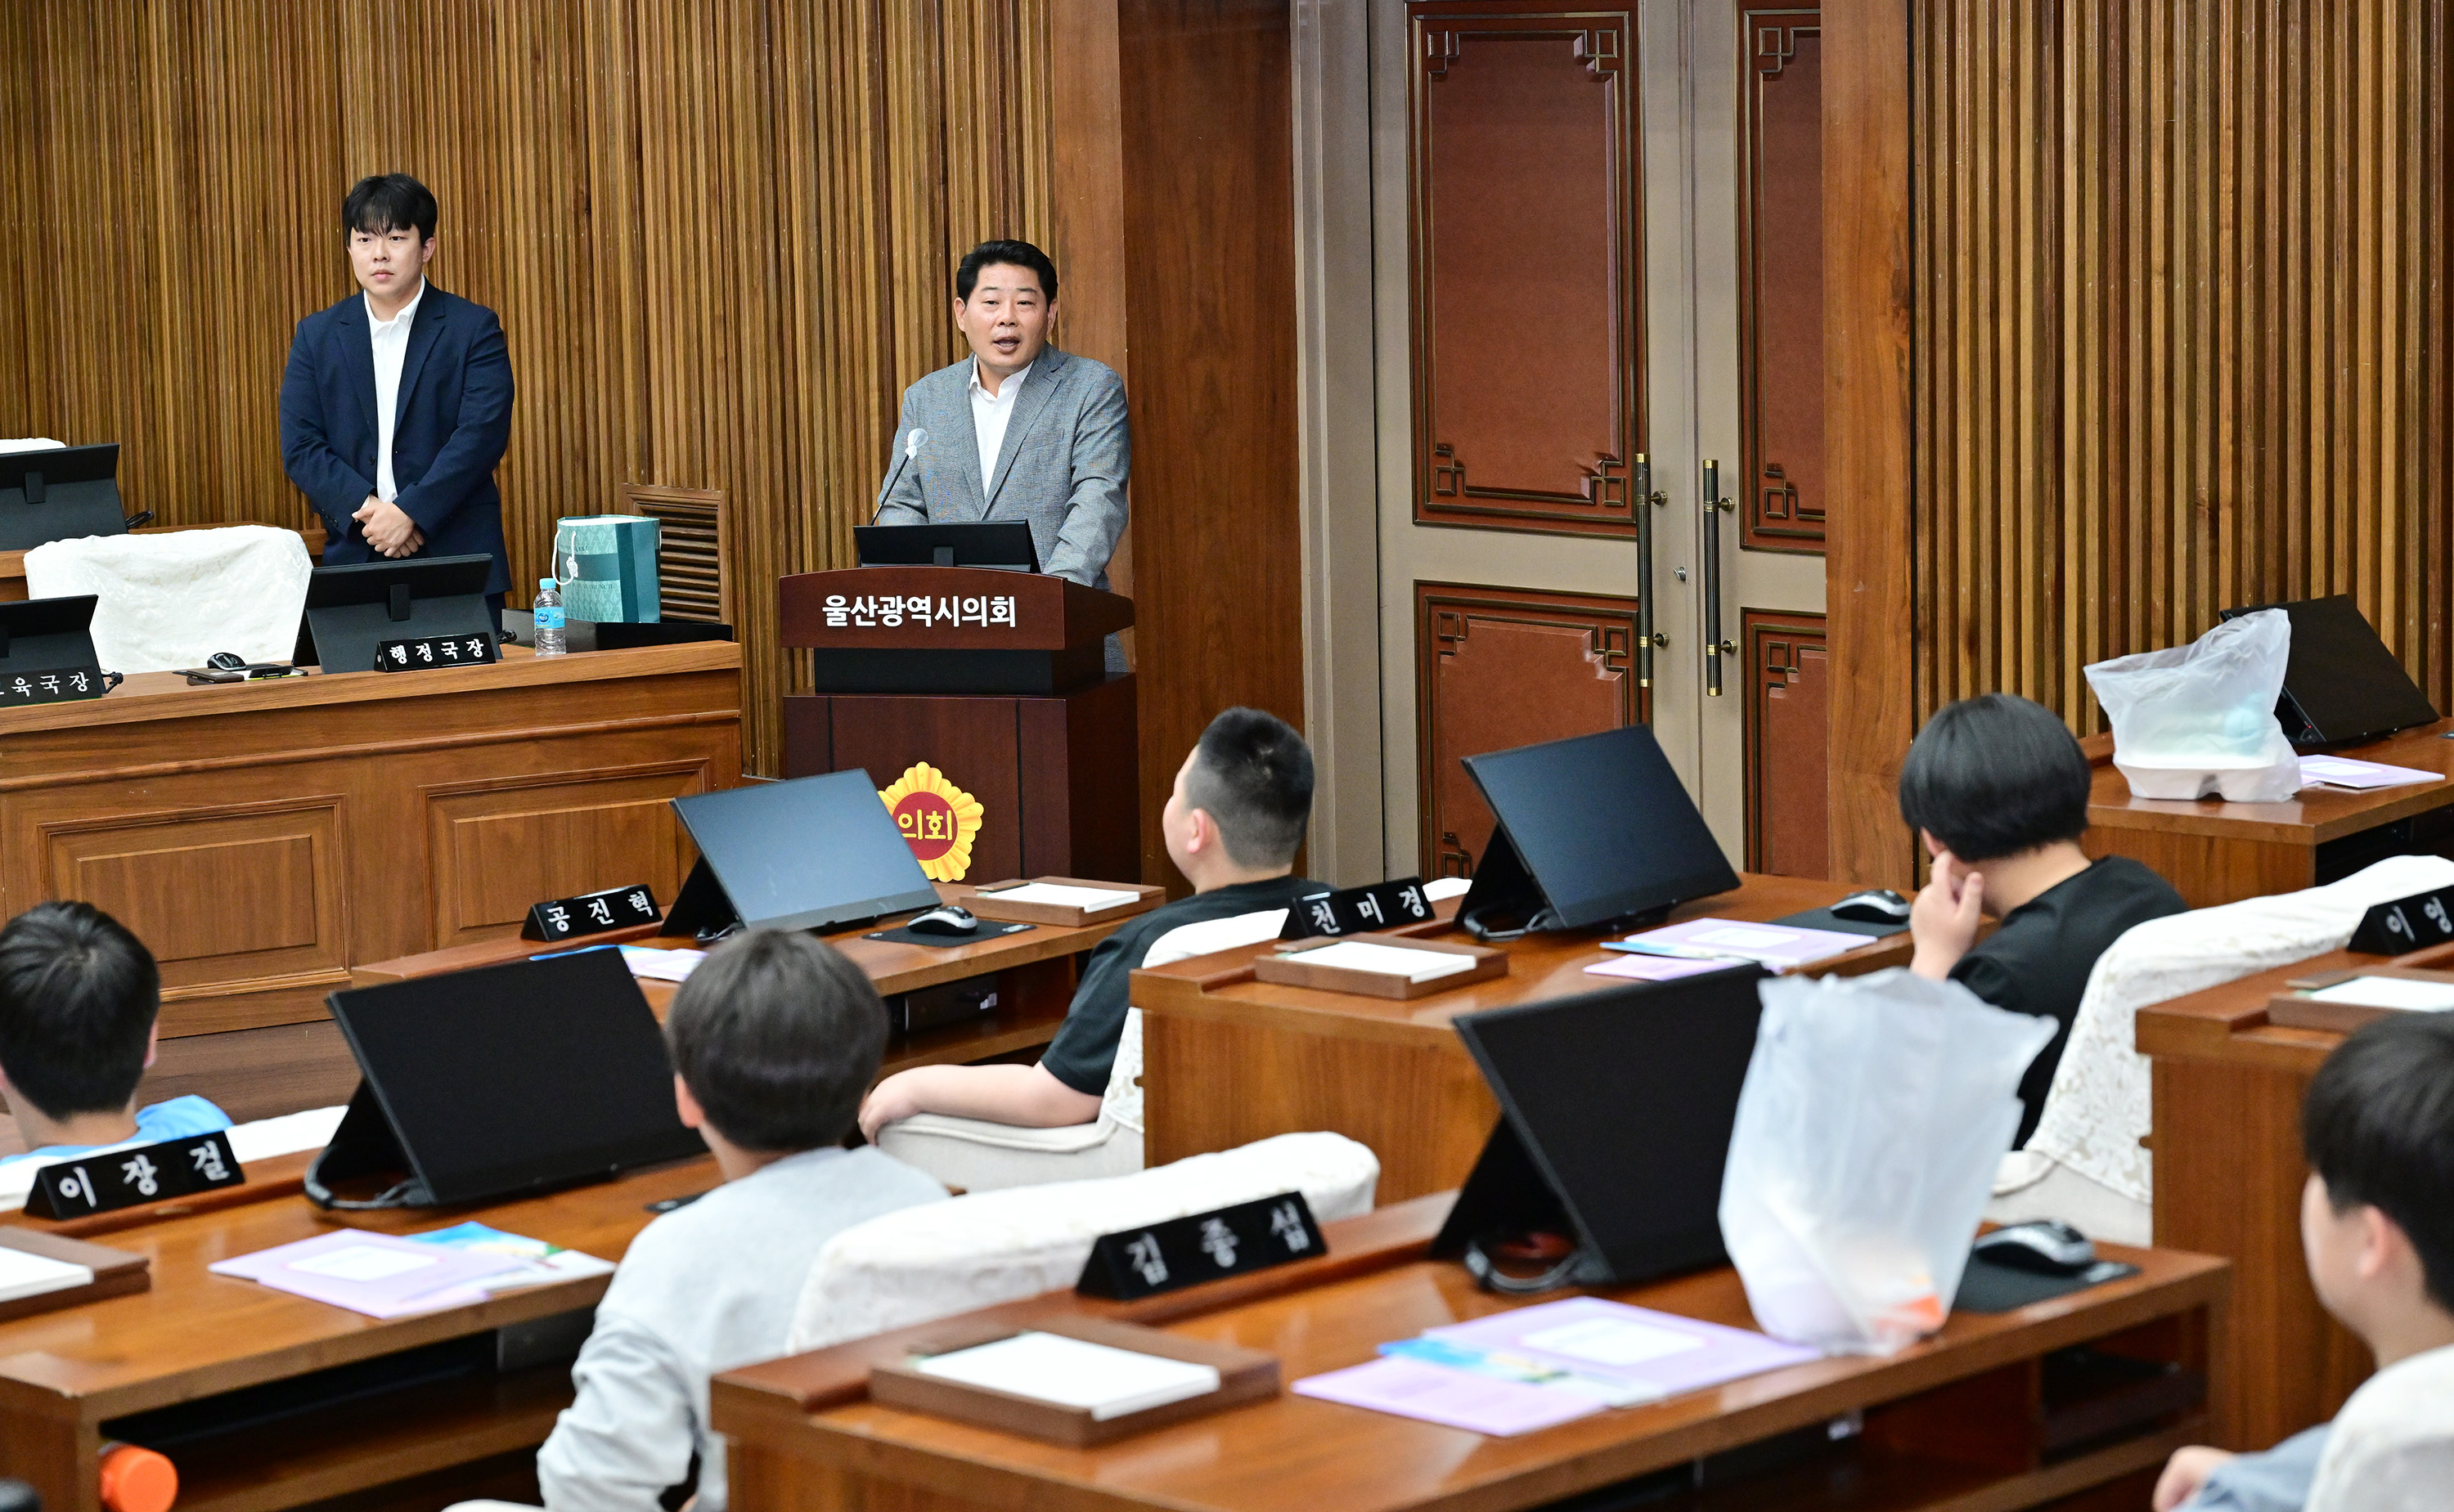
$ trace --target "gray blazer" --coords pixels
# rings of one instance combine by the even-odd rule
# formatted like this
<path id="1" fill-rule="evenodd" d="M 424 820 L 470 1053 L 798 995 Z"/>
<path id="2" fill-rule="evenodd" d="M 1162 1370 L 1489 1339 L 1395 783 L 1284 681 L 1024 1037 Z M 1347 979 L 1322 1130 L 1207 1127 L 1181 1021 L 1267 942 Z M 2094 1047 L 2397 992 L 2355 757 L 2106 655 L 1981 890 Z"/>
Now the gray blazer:
<path id="1" fill-rule="evenodd" d="M 1043 572 L 1107 590 L 1107 564 L 1126 523 L 1130 440 L 1126 400 L 1120 377 L 1104 364 L 1051 348 L 1043 349 L 1025 377 L 993 475 L 983 487 L 969 389 L 974 361 L 970 357 L 927 375 L 907 388 L 886 476 L 895 479 L 891 492 L 882 492 L 875 523 L 889 525 L 1020 520 L 1029 523 Z M 928 433 L 916 456 L 895 476 L 908 433 L 917 427 Z"/>

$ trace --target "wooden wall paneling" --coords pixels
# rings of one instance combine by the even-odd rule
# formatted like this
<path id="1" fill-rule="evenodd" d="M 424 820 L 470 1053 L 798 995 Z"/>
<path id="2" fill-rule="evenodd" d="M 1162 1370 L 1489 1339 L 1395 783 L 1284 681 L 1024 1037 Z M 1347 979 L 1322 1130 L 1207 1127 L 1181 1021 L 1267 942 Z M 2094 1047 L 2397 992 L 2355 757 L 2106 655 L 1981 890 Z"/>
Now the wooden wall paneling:
<path id="1" fill-rule="evenodd" d="M 522 925 L 536 902 L 636 883 L 646 885 L 659 904 L 672 904 L 696 854 L 670 806 L 673 798 L 708 791 L 713 774 L 704 761 L 681 760 L 608 769 L 508 774 L 423 786 L 432 906 L 432 949 L 502 937 Z"/>
<path id="2" fill-rule="evenodd" d="M 1820 550 L 1830 499 L 1823 477 L 1823 241 L 1821 187 L 1821 31 L 1817 8 L 1747 6 L 1740 7 L 1740 445 L 1742 476 L 1752 480 L 1740 519 L 1743 547 L 1761 549 Z"/>
<path id="3" fill-rule="evenodd" d="M 1747 772 L 1747 870 L 1820 879 L 1830 875 L 1829 782 L 1826 772 L 1832 680 L 1825 616 L 1749 609 L 1741 609 L 1741 654 L 1749 674 L 1743 712 Z"/>
<path id="4" fill-rule="evenodd" d="M 1495 820 L 1459 762 L 1465 756 L 1615 728 L 1649 719 L 1648 694 L 1639 686 L 1633 666 L 1637 606 L 1632 598 L 1420 582 L 1415 584 L 1418 785 L 1423 816 L 1419 853 L 1424 875 L 1469 876 L 1487 844 Z"/>
<path id="5" fill-rule="evenodd" d="M 354 0 L 321 8 L 243 0 L 210 7 L 29 0 L 0 12 L 0 231 L 14 254 L 0 265 L 0 433 L 123 442 L 123 492 L 166 523 L 308 519 L 279 466 L 275 391 L 295 321 L 352 291 L 337 227 L 340 196 L 364 172 L 415 172 L 442 202 L 435 284 L 491 306 L 504 320 L 518 388 L 510 449 L 499 470 L 516 587 L 543 574 L 555 516 L 602 511 L 623 485 L 723 491 L 735 535 L 752 766 L 772 771 L 780 758 L 778 697 L 797 676 L 774 647 L 772 582 L 784 572 L 842 566 L 878 482 L 902 387 L 964 349 L 949 315 L 953 258 L 989 234 L 1020 234 L 1052 246 L 1054 167 L 1049 0 L 940 0 L 893 7 L 849 0 L 549 0 L 511 7 L 481 0 Z"/>
<path id="6" fill-rule="evenodd" d="M 1641 193 L 1635 109 L 1638 34 L 1633 10 L 1565 10 L 1535 0 L 1418 0 L 1408 6 L 1410 277 L 1418 522 L 1517 529 L 1633 531 L 1627 468 L 1644 445 Z"/>
<path id="7" fill-rule="evenodd" d="M 1995 0 L 1916 0 L 1915 30 L 1918 453 L 1915 485 L 1917 710 L 1997 687 L 2040 699 L 2083 733 L 2101 725 L 2082 670 L 2088 662 L 2189 641 L 2229 606 L 2349 592 L 2435 702 L 2454 700 L 2445 431 L 2448 411 L 2445 0 L 2236 0 L 2221 7 L 2154 0 L 2042 10 Z"/>
<path id="8" fill-rule="evenodd" d="M 1832 684 L 1829 788 L 1834 878 L 1904 887 L 1915 881 L 1912 841 L 1897 818 L 1898 766 L 1915 727 L 1914 662 L 1931 649 L 1913 641 L 1911 550 L 1912 343 L 1917 329 L 1911 217 L 1910 0 L 1823 0 L 1821 54 L 1825 320 L 1824 469 L 1831 496 L 1849 502 L 1827 521 L 1828 647 L 1843 674 Z"/>
<path id="9" fill-rule="evenodd" d="M 1135 444 L 1132 545 L 1143 880 L 1182 886 L 1164 852 L 1159 815 L 1182 760 L 1215 714 L 1237 704 L 1265 708 L 1294 723 L 1303 719 L 1297 459 L 1290 18 L 1287 0 L 1116 0 L 1116 84 L 1122 173 L 1115 210 L 1082 211 L 1083 225 L 1124 229 L 1122 338 L 1132 357 L 1128 392 Z"/>

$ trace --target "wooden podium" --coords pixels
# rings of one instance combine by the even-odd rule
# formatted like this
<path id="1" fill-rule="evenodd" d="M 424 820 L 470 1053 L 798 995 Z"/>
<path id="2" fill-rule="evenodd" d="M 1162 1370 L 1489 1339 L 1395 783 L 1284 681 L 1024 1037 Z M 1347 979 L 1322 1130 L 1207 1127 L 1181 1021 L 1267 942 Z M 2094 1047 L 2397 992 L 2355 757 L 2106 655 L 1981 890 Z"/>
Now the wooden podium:
<path id="1" fill-rule="evenodd" d="M 814 692 L 784 697 L 785 776 L 797 777 L 857 767 L 870 773 L 933 881 L 986 883 L 1018 876 L 1065 875 L 1129 883 L 1139 876 L 1137 723 L 1135 678 L 1105 676 L 1104 639 L 1133 624 L 1133 605 L 1122 597 L 1046 575 L 961 567 L 877 567 L 786 576 L 780 580 L 780 643 L 811 652 Z"/>

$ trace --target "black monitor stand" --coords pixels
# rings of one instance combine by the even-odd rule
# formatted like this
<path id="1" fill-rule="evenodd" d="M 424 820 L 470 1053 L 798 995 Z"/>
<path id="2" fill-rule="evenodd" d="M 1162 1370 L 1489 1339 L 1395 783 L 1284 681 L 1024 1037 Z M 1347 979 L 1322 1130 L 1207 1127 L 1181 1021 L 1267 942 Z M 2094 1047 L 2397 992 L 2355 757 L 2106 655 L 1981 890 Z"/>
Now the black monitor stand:
<path id="1" fill-rule="evenodd" d="M 375 670 L 378 648 L 388 642 L 456 638 L 480 640 L 488 653 L 482 660 L 496 660 L 494 623 L 483 591 L 493 560 L 486 555 L 472 555 L 317 567 L 311 579 L 294 663 L 319 665 L 326 673 Z"/>

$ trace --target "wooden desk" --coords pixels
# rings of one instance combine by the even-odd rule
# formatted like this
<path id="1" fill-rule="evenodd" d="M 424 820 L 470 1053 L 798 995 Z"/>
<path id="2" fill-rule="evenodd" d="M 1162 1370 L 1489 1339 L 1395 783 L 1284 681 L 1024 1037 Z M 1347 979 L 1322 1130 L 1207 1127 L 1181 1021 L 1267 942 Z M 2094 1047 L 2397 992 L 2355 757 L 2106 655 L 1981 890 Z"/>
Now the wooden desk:
<path id="1" fill-rule="evenodd" d="M 712 1160 L 701 1158 L 602 1184 L 479 1210 L 322 1214 L 301 1200 L 262 1201 L 103 1233 L 99 1242 L 151 1257 L 151 1291 L 0 1324 L 0 1474 L 31 1482 L 50 1512 L 98 1512 L 96 1455 L 113 1419 L 592 1306 L 605 1291 L 605 1277 L 507 1294 L 479 1305 L 382 1322 L 206 1271 L 209 1263 L 311 1237 L 342 1224 L 396 1233 L 430 1229 L 471 1218 L 615 1261 L 650 1219 L 645 1203 L 706 1190 L 720 1181 Z M 463 1495 L 535 1496 L 529 1457 L 572 1397 L 568 1363 L 435 1382 L 173 1447 L 183 1512 L 271 1512 L 353 1491 L 428 1476 L 426 1503 L 437 1507 Z"/>
<path id="2" fill-rule="evenodd" d="M 1067 1014 L 1078 978 L 1080 960 L 1126 922 L 1119 920 L 1080 927 L 1046 925 L 979 943 L 939 947 L 862 939 L 874 925 L 820 936 L 869 975 L 882 996 L 893 996 L 991 973 L 998 977 L 999 1007 L 970 1022 L 890 1040 L 879 1078 L 923 1064 L 977 1063 L 1030 1051 L 1049 1044 Z M 651 925 L 550 945 L 511 937 L 353 968 L 353 984 L 363 985 L 496 965 L 580 945 L 624 941 L 662 948 L 693 947 L 692 938 L 656 936 Z M 673 999 L 674 984 L 643 979 L 639 984 L 660 1021 Z M 958 904 L 976 892 L 970 883 L 935 884 L 940 899 Z"/>
<path id="3" fill-rule="evenodd" d="M 1256 982 L 1249 963 L 1271 946 L 1252 946 L 1133 973 L 1130 1000 L 1143 1011 L 1148 1164 L 1156 1165 L 1287 1132 L 1329 1130 L 1365 1143 L 1382 1161 L 1378 1201 L 1391 1203 L 1460 1186 L 1499 1116 L 1498 1104 L 1451 1025 L 1457 1015 L 1623 985 L 1584 970 L 1613 957 L 1599 946 L 1600 933 L 1539 935 L 1510 943 L 1511 975 L 1407 1003 Z M 1856 889 L 1844 884 L 1749 874 L 1739 890 L 1681 906 L 1672 919 L 1714 916 L 1762 922 L 1829 904 Z M 1905 931 L 1813 968 L 1817 974 L 1853 974 L 1907 964 L 1912 948 Z M 1469 937 L 1443 925 L 1428 937 L 1462 941 Z"/>
<path id="4" fill-rule="evenodd" d="M 2145 1505 L 2145 1482 L 2172 1448 L 2203 1431 L 2203 1414 L 2184 1409 L 2049 1462 L 2041 1452 L 2040 1357 L 2082 1343 L 2198 1369 L 2222 1353 L 2226 1266 L 2203 1256 L 2107 1249 L 2142 1266 L 2142 1276 L 2002 1316 L 1956 1315 L 1938 1338 L 1886 1360 L 1829 1359 L 1515 1438 L 1496 1439 L 1288 1394 L 1080 1451 L 878 1405 L 866 1400 L 867 1368 L 950 1325 L 905 1330 L 717 1377 L 711 1421 L 731 1438 L 731 1499 L 738 1512 L 814 1507 L 895 1508 L 897 1512 L 1168 1508 L 1175 1512 L 1358 1512 L 1437 1507 L 1490 1512 L 1530 1507 L 1661 1471 L 1860 1411 L 1863 1436 L 1752 1481 L 1644 1503 L 1670 1512 L 1830 1505 L 1867 1508 L 2020 1509 L 2125 1480 L 2131 1505 Z M 1057 1293 L 973 1315 L 1016 1323 L 1060 1316 L 1118 1317 L 1277 1355 L 1283 1383 L 1370 1360 L 1378 1343 L 1526 1303 L 1476 1291 L 1460 1267 L 1422 1258 L 1448 1200 L 1439 1196 L 1328 1226 L 1328 1258 L 1128 1304 Z M 1724 1269 L 1604 1294 L 1642 1305 L 1745 1327 L 1753 1324 L 1735 1273 Z"/>
<path id="5" fill-rule="evenodd" d="M 538 660 L 513 647 L 502 664 L 388 675 L 367 672 L 191 687 L 176 673 L 140 674 L 102 700 L 0 710 L 0 918 L 48 898 L 84 898 L 126 923 L 154 951 L 164 976 L 163 1048 L 145 1098 L 203 1090 L 242 1120 L 312 1105 L 349 1088 L 348 1056 L 326 1017 L 325 994 L 351 982 L 352 965 L 513 932 L 533 901 L 640 881 L 670 901 L 694 854 L 666 804 L 670 797 L 736 786 L 740 770 L 739 647 L 715 642 Z"/>
<path id="6" fill-rule="evenodd" d="M 2153 1233 L 2156 1243 L 2227 1257 L 2236 1263 L 2235 1346 L 2229 1370 L 2217 1378 L 2210 1401 L 2222 1445 L 2261 1449 L 2302 1428 L 2329 1420 L 2373 1366 L 2368 1349 L 2323 1310 L 2308 1279 L 2298 1222 L 2306 1174 L 2300 1134 L 2300 1111 L 2311 1078 L 2343 1035 L 2270 1025 L 2264 1006 L 2290 981 L 2322 971 L 2388 964 L 2388 958 L 2333 952 L 2139 1010 L 2135 1022 L 2136 1047 L 2152 1061 Z M 2454 950 L 2442 946 L 2393 959 L 2393 964 L 2448 967 Z"/>
<path id="7" fill-rule="evenodd" d="M 2171 882 L 2193 909 L 2334 882 L 2387 856 L 2410 853 L 2454 854 L 2454 780 L 2356 792 L 2313 787 L 2279 804 L 2232 804 L 2214 799 L 2193 802 L 2150 800 L 2132 797 L 2126 780 L 2110 763 L 2111 738 L 2102 735 L 2082 743 L 2096 764 L 2084 847 L 2091 856 L 2118 854 L 2140 860 Z M 2446 720 L 2336 753 L 2361 760 L 2454 774 L 2454 720 Z"/>

